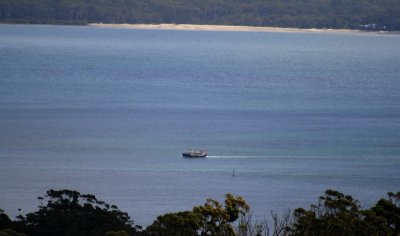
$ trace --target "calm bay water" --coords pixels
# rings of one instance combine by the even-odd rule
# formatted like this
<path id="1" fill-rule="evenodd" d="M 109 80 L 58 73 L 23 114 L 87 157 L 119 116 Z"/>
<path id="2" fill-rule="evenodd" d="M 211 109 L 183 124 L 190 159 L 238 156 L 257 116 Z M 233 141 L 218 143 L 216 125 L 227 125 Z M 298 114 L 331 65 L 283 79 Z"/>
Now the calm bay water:
<path id="1" fill-rule="evenodd" d="M 38 205 L 36 198 L 51 188 L 68 188 L 95 195 L 129 213 L 138 224 L 147 225 L 159 215 L 167 212 L 191 209 L 193 205 L 203 204 L 207 197 L 221 199 L 228 192 L 244 196 L 251 205 L 256 216 L 268 215 L 270 210 L 281 212 L 289 208 L 306 207 L 328 188 L 333 188 L 355 196 L 366 208 L 390 191 L 400 191 L 400 36 L 396 35 L 183 31 L 108 29 L 84 27 L 0 25 L 0 207 L 10 215 L 30 212 Z M 189 160 L 179 157 L 185 148 L 206 148 L 211 156 L 205 160 Z"/>

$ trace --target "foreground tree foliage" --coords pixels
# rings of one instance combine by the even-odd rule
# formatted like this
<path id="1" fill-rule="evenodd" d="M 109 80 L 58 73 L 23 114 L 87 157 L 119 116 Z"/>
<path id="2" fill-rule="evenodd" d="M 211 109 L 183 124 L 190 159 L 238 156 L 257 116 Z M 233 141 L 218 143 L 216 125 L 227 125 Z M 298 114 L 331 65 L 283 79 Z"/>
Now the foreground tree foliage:
<path id="1" fill-rule="evenodd" d="M 238 219 L 240 215 L 244 215 L 249 212 L 249 207 L 242 197 L 236 197 L 227 193 L 225 201 L 225 206 L 222 206 L 217 200 L 211 199 L 207 199 L 206 203 L 202 206 L 195 206 L 192 211 L 187 211 L 175 213 L 171 213 L 158 217 L 156 221 L 145 230 L 150 234 L 148 235 L 163 236 L 184 236 L 207 235 L 234 236 L 235 234 L 232 224 L 234 222 Z"/>
<path id="2" fill-rule="evenodd" d="M 200 215 L 191 211 L 183 211 L 185 212 L 169 213 L 158 217 L 146 230 L 150 235 L 160 235 L 167 236 L 171 235 L 182 236 L 194 236 L 198 235 L 198 230 L 203 227 L 202 220 Z"/>
<path id="3" fill-rule="evenodd" d="M 369 209 L 364 211 L 363 214 L 365 217 L 365 222 L 369 232 L 381 232 L 381 234 L 374 234 L 379 235 L 400 236 L 400 192 L 394 193 L 390 192 L 388 195 L 388 199 L 380 199 L 376 204 L 376 205 Z"/>
<path id="4" fill-rule="evenodd" d="M 78 236 L 105 235 L 108 231 L 124 232 L 126 235 L 133 234 L 137 231 L 132 225 L 133 223 L 127 213 L 121 211 L 114 205 L 111 206 L 102 201 L 100 201 L 93 195 L 88 194 L 84 195 L 76 191 L 68 190 L 63 190 L 57 191 L 53 190 L 49 190 L 45 196 L 37 198 L 41 201 L 38 211 L 30 213 L 25 216 L 18 216 L 19 220 L 13 223 L 16 230 L 33 236 L 55 236 L 53 235 Z"/>
<path id="5" fill-rule="evenodd" d="M 120 211 L 117 207 L 98 200 L 94 195 L 84 194 L 70 190 L 49 190 L 44 197 L 38 197 L 41 202 L 38 211 L 19 217 L 13 221 L 0 208 L 0 236 L 16 236 L 59 235 L 118 236 L 141 235 L 166 236 L 270 236 L 400 236 L 400 192 L 394 193 L 388 193 L 388 197 L 380 200 L 369 209 L 362 209 L 358 201 L 349 196 L 334 190 L 327 190 L 324 195 L 320 197 L 317 203 L 310 206 L 310 209 L 299 208 L 294 210 L 293 215 L 289 212 L 281 216 L 272 213 L 272 227 L 270 228 L 266 221 L 252 220 L 248 205 L 243 198 L 227 194 L 223 205 L 214 199 L 208 199 L 204 205 L 196 206 L 190 211 L 171 213 L 160 216 L 148 227 L 142 231 L 140 226 L 134 226 L 127 213 Z"/>
<path id="6" fill-rule="evenodd" d="M 294 222 L 289 230 L 288 235 L 301 236 L 316 236 L 320 235 L 331 236 L 350 236 L 355 235 L 364 236 L 386 236 L 391 235 L 396 236 L 400 235 L 400 192 L 396 193 L 388 193 L 389 199 L 380 199 L 377 204 L 370 209 L 366 210 L 362 210 L 357 200 L 354 200 L 351 196 L 343 194 L 334 190 L 327 190 L 324 196 L 320 197 L 317 205 L 312 205 L 310 210 L 299 208 L 294 211 Z"/>
<path id="7" fill-rule="evenodd" d="M 362 230 L 363 230 L 362 223 L 362 215 L 360 209 L 359 203 L 350 196 L 331 190 L 327 190 L 324 196 L 320 197 L 318 202 L 316 205 L 312 205 L 310 210 L 306 210 L 302 208 L 299 208 L 294 211 L 294 216 L 295 222 L 292 229 L 292 235 L 324 235 L 328 236 L 333 235 L 363 235 Z"/>

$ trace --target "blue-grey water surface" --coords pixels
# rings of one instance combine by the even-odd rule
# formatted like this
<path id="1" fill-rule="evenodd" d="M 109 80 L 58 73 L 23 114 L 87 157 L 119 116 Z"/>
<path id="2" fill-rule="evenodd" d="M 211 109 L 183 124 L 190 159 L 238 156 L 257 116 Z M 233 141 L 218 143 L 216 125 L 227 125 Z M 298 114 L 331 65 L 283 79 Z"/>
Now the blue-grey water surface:
<path id="1" fill-rule="evenodd" d="M 228 192 L 245 196 L 257 217 L 268 215 L 270 210 L 282 212 L 289 208 L 306 207 L 315 201 L 329 187 L 355 196 L 367 208 L 390 191 L 400 191 L 400 35 L 366 34 L 233 32 L 114 29 L 68 26 L 0 25 L 0 208 L 13 216 L 30 212 L 39 204 L 36 198 L 51 188 L 68 188 L 95 195 L 127 212 L 139 224 L 147 226 L 160 214 L 187 209 L 203 203 L 208 196 L 221 200 Z M 187 148 L 208 148 L 210 157 L 204 160 L 181 159 L 181 152 Z"/>

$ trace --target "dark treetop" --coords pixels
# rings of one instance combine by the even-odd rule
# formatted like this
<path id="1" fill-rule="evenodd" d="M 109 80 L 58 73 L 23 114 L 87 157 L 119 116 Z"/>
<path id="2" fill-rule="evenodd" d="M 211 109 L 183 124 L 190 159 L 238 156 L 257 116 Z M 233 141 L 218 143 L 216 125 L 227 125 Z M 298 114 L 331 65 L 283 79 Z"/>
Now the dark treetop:
<path id="1" fill-rule="evenodd" d="M 381 199 L 370 209 L 362 209 L 358 201 L 351 197 L 335 190 L 327 190 L 317 203 L 312 205 L 309 210 L 298 208 L 294 210 L 293 215 L 289 212 L 281 217 L 272 213 L 272 230 L 271 232 L 267 222 L 252 220 L 249 206 L 243 197 L 227 194 L 223 205 L 215 199 L 208 199 L 204 205 L 195 207 L 190 211 L 170 213 L 157 217 L 153 224 L 142 230 L 140 226 L 134 226 L 127 213 L 120 211 L 117 207 L 98 200 L 93 194 L 83 194 L 70 190 L 48 190 L 46 196 L 38 198 L 40 202 L 38 211 L 29 213 L 25 216 L 18 216 L 14 222 L 0 208 L 0 236 L 51 236 L 55 235 L 74 236 L 170 236 L 259 236 L 263 235 L 284 236 L 355 236 L 400 236 L 400 192 L 394 193 L 388 193 L 388 198 Z"/>

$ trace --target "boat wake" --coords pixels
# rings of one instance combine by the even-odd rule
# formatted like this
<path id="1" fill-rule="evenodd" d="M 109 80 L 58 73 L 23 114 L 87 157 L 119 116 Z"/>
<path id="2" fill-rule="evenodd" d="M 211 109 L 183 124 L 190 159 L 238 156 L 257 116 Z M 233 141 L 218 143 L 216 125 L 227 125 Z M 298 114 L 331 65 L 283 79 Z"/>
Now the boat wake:
<path id="1" fill-rule="evenodd" d="M 260 158 L 266 158 L 277 157 L 275 156 L 207 156 L 207 158 L 216 159 L 243 159 Z"/>
<path id="2" fill-rule="evenodd" d="M 247 159 L 264 158 L 306 158 L 305 156 L 276 156 L 272 155 L 268 156 L 254 155 L 250 156 L 236 156 L 230 155 L 232 156 L 225 155 L 223 156 L 207 156 L 207 158 L 212 159 Z M 313 157 L 309 157 L 307 158 L 312 158 Z"/>

